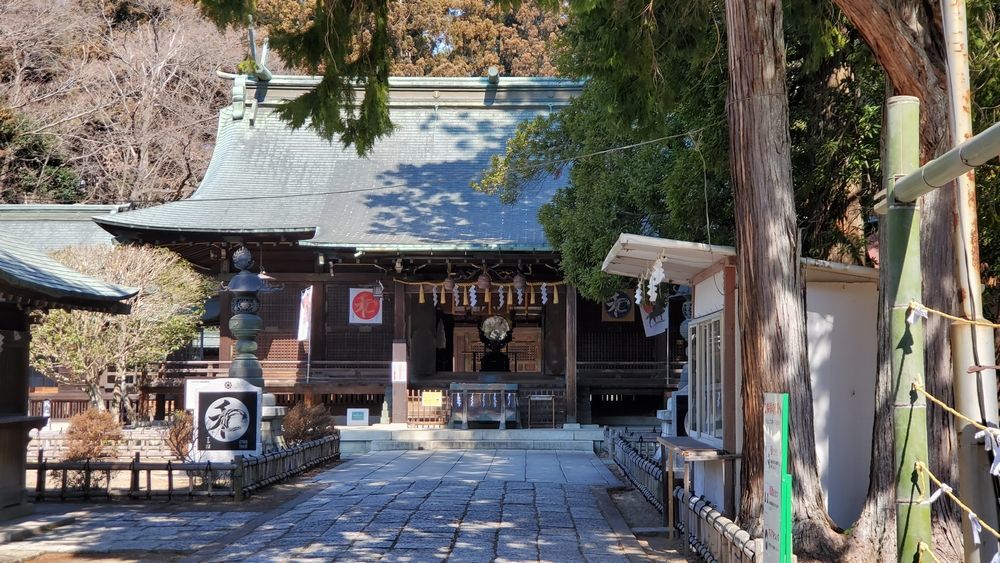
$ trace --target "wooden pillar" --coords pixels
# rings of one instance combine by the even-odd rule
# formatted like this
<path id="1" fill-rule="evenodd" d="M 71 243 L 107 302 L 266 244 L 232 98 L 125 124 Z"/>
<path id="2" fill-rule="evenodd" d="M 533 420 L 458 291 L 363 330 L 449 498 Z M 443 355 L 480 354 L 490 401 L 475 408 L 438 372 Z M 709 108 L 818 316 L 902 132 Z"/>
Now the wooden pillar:
<path id="1" fill-rule="evenodd" d="M 740 392 L 737 388 L 736 357 L 739 352 L 735 329 L 737 316 L 736 289 L 736 267 L 734 258 L 730 258 L 723 269 L 724 307 L 722 334 L 722 344 L 723 362 L 722 369 L 724 426 L 723 431 L 723 448 L 731 452 L 739 451 L 737 441 L 737 402 L 740 398 Z M 735 472 L 735 461 L 731 462 L 723 462 L 724 496 L 722 512 L 734 518 L 737 510 L 736 502 L 738 498 L 736 490 L 738 477 Z"/>
<path id="2" fill-rule="evenodd" d="M 406 334 L 406 300 L 405 285 L 396 281 L 394 285 L 394 336 L 392 348 L 392 367 L 391 374 L 392 396 L 392 406 L 391 419 L 393 423 L 407 423 L 408 371 L 408 356 Z"/>
<path id="3" fill-rule="evenodd" d="M 575 287 L 566 285 L 566 360 L 565 374 L 566 384 L 566 424 L 577 424 L 577 293 Z"/>

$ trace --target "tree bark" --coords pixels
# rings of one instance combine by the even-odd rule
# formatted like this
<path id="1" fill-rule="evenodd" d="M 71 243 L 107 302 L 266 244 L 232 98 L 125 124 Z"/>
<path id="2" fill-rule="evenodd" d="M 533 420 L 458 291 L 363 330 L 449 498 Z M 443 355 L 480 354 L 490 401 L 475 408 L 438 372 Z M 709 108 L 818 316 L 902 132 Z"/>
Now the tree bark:
<path id="1" fill-rule="evenodd" d="M 858 30 L 885 71 L 894 94 L 918 96 L 921 106 L 920 138 L 921 162 L 927 162 L 949 147 L 948 110 L 944 37 L 940 12 L 933 2 L 878 0 L 834 0 L 836 4 Z M 947 187 L 930 192 L 921 202 L 922 213 L 921 236 L 925 243 L 921 250 L 924 304 L 939 310 L 954 311 L 957 305 L 953 274 L 955 260 L 950 242 L 954 226 L 952 212 L 953 189 Z M 955 401 L 951 384 L 950 343 L 946 322 L 932 317 L 925 325 L 925 355 L 926 383 L 928 391 L 951 405 Z M 957 469 L 955 465 L 956 438 L 954 422 L 950 415 L 932 403 L 928 408 L 929 442 L 932 446 L 929 459 L 931 470 L 945 482 L 957 483 Z M 939 503 L 933 506 L 934 548 L 940 560 L 959 560 L 961 551 L 961 515 L 953 503 Z M 866 508 L 859 523 L 882 502 L 870 489 Z M 878 460 L 873 450 L 872 473 Z"/>
<path id="2" fill-rule="evenodd" d="M 744 411 L 744 440 L 739 518 L 743 526 L 757 537 L 761 531 L 762 495 L 763 437 L 761 405 L 763 392 L 787 392 L 790 397 L 789 465 L 793 478 L 793 540 L 798 554 L 827 560 L 839 553 L 843 541 L 828 518 L 817 468 L 812 411 L 812 393 L 808 367 L 805 318 L 792 178 L 781 1 L 777 0 L 726 0 L 729 75 L 728 114 L 737 239 L 738 293 L 738 317 L 741 328 L 742 392 Z"/>

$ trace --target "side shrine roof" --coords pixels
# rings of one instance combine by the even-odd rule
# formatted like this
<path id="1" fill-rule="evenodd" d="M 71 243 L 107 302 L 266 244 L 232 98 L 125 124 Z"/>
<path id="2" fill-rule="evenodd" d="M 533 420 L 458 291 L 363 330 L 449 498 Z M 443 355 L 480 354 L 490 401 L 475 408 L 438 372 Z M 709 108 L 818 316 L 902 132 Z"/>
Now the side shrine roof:
<path id="1" fill-rule="evenodd" d="M 497 197 L 474 192 L 469 183 L 478 179 L 493 155 L 501 154 L 518 124 L 565 104 L 581 87 L 580 83 L 556 79 L 501 78 L 498 85 L 484 79 L 407 78 L 391 80 L 390 113 L 396 130 L 376 143 L 368 157 L 358 157 L 354 148 L 325 141 L 308 127 L 292 130 L 274 112 L 275 105 L 314 86 L 315 79 L 304 77 L 276 77 L 266 84 L 246 81 L 248 104 L 238 101 L 221 111 L 216 148 L 201 186 L 189 199 L 94 219 L 119 238 L 166 242 L 281 238 L 314 247 L 379 250 L 469 250 L 550 251 L 537 217 L 539 207 L 550 200 L 562 182 L 550 177 L 540 179 L 513 205 L 502 204 Z"/>
<path id="2" fill-rule="evenodd" d="M 127 204 L 99 205 L 95 204 L 0 204 L 0 233 L 14 238 L 37 249 L 48 252 L 72 246 L 90 246 L 111 244 L 114 238 L 91 219 L 95 216 L 123 212 L 131 207 Z"/>
<path id="3" fill-rule="evenodd" d="M 33 307 L 48 307 L 95 310 L 104 312 L 129 313 L 130 306 L 122 301 L 137 294 L 139 290 L 114 285 L 83 274 L 67 267 L 37 250 L 10 236 L 0 233 L 0 300 L 26 304 Z"/>

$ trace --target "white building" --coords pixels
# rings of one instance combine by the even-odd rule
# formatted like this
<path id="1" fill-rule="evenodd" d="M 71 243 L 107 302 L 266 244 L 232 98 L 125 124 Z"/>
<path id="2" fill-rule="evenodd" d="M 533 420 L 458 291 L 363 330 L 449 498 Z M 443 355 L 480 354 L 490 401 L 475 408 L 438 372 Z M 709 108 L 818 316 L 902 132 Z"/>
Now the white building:
<path id="1" fill-rule="evenodd" d="M 850 527 L 859 515 L 867 492 L 874 405 L 877 341 L 876 330 L 878 273 L 876 269 L 803 258 L 808 332 L 809 363 L 812 385 L 817 457 L 829 514 L 840 527 Z M 685 427 L 689 436 L 718 449 L 738 454 L 743 450 L 740 353 L 740 328 L 737 322 L 737 287 L 736 252 L 733 248 L 627 234 L 622 233 L 602 264 L 605 272 L 639 279 L 648 277 L 657 259 L 663 264 L 664 282 L 691 286 L 692 308 L 689 324 L 689 407 Z M 732 499 L 738 499 L 739 464 L 735 474 L 726 475 L 723 462 L 702 462 L 692 468 L 693 494 L 704 495 L 724 513 L 733 516 Z"/>

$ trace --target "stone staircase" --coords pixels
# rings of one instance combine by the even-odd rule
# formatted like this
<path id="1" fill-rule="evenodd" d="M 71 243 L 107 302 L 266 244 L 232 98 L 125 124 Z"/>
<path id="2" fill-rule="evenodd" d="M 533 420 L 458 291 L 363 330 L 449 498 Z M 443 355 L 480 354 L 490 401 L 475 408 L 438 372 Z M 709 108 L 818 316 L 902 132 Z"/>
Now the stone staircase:
<path id="1" fill-rule="evenodd" d="M 339 426 L 341 433 L 341 453 L 346 454 L 360 454 L 372 451 L 401 450 L 503 449 L 540 450 L 600 451 L 603 446 L 604 433 L 602 427 L 589 425 L 578 428 L 534 429 L 472 429 L 468 430 L 450 429 L 408 429 L 401 425 L 377 425 L 366 427 Z"/>

